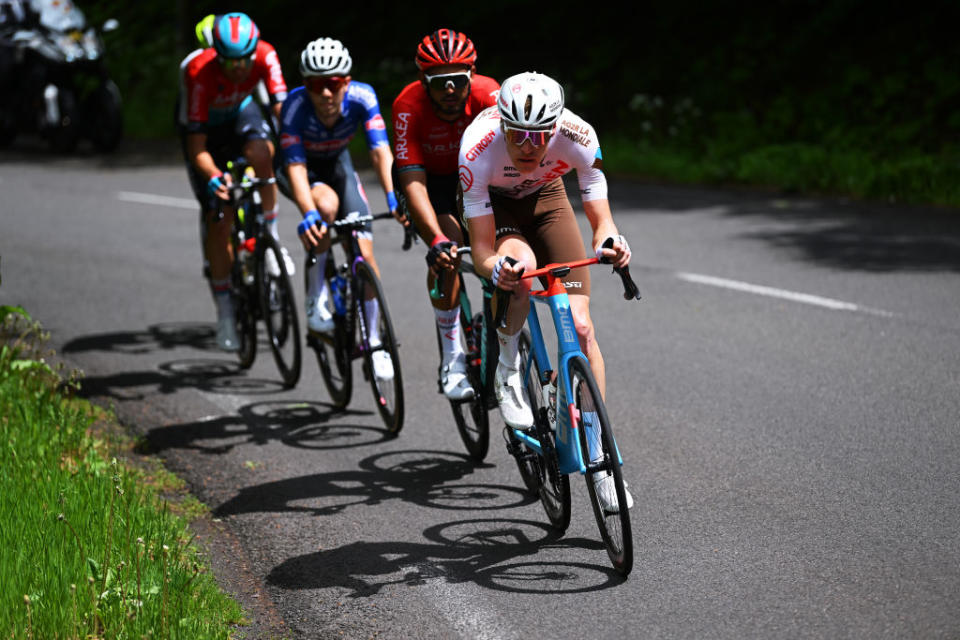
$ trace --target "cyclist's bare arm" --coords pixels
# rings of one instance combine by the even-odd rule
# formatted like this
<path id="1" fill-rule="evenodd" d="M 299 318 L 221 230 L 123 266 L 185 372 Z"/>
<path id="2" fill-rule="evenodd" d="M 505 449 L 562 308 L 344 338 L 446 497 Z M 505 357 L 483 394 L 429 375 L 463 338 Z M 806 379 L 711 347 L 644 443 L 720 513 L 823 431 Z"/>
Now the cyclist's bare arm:
<path id="1" fill-rule="evenodd" d="M 493 281 L 494 271 L 501 257 L 497 252 L 495 247 L 496 239 L 495 216 L 489 215 L 475 216 L 467 219 L 468 230 L 471 240 L 471 249 L 476 273 L 484 278 Z M 498 286 L 507 290 L 515 291 L 519 285 L 520 277 L 524 268 L 523 264 L 518 262 L 514 265 L 504 262 L 500 266 L 498 281 Z"/>
<path id="2" fill-rule="evenodd" d="M 205 133 L 190 133 L 186 135 L 187 154 L 191 163 L 205 176 L 209 179 L 222 173 L 215 163 L 212 155 L 207 150 L 206 145 L 207 137 Z M 230 198 L 229 197 L 226 187 L 222 187 L 217 193 L 218 197 L 225 200 Z M 225 173 L 223 177 L 225 184 L 231 184 L 231 179 L 229 173 Z"/>
<path id="3" fill-rule="evenodd" d="M 621 242 L 621 237 L 613 219 L 608 199 L 583 200 L 583 208 L 593 230 L 593 237 L 591 245 L 596 253 L 607 238 L 614 238 L 614 243 L 612 248 L 601 250 L 604 256 L 612 259 L 614 266 L 619 268 L 628 265 L 631 255 L 625 242 Z"/>
<path id="4" fill-rule="evenodd" d="M 442 234 L 436 215 L 428 195 L 426 183 L 426 172 L 421 169 L 406 169 L 398 173 L 399 186 L 407 201 L 407 207 L 413 219 L 413 222 L 421 236 L 428 244 L 432 242 L 435 236 Z"/>
<path id="5" fill-rule="evenodd" d="M 317 209 L 311 192 L 306 163 L 290 163 L 286 167 L 294 201 L 296 202 L 302 216 L 306 215 L 309 211 Z M 325 230 L 317 225 L 313 225 L 302 234 L 301 239 L 305 248 L 315 247 L 319 241 L 325 234 Z"/>
<path id="6" fill-rule="evenodd" d="M 385 195 L 394 191 L 394 187 L 391 174 L 393 163 L 393 155 L 388 145 L 381 145 L 370 150 L 370 155 L 373 166 L 382 187 Z M 403 222 L 400 217 L 400 212 L 395 209 L 391 211 L 397 220 Z"/>

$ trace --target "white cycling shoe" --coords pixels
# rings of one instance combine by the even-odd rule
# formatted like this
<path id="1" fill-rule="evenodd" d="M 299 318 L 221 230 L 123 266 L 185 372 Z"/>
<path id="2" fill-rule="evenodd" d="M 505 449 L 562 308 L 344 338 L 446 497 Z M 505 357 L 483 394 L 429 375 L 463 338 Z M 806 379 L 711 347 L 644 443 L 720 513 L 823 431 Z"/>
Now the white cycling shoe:
<path id="1" fill-rule="evenodd" d="M 455 401 L 469 400 L 475 397 L 475 392 L 467 376 L 467 366 L 465 354 L 460 353 L 449 362 L 442 364 L 440 380 L 444 395 L 449 399 Z"/>
<path id="2" fill-rule="evenodd" d="M 236 323 L 234 318 L 228 315 L 225 315 L 217 319 L 217 332 L 216 337 L 217 345 L 221 350 L 229 352 L 235 352 L 239 351 L 239 340 L 236 330 Z"/>
<path id="3" fill-rule="evenodd" d="M 264 254 L 267 272 L 274 277 L 280 277 L 280 268 L 274 251 L 266 251 Z M 288 276 L 293 276 L 295 273 L 295 263 L 285 247 L 281 247 L 281 253 L 286 271 Z"/>
<path id="4" fill-rule="evenodd" d="M 333 316 L 325 304 L 319 304 L 319 297 L 308 297 L 305 302 L 307 324 L 309 331 L 317 333 L 330 333 L 334 330 L 335 324 Z"/>
<path id="5" fill-rule="evenodd" d="M 600 503 L 605 513 L 619 513 L 620 510 L 616 494 L 616 489 L 614 480 L 612 474 L 608 471 L 604 471 L 596 474 L 593 478 L 594 486 Z M 632 508 L 634 502 L 631 494 L 627 489 L 627 483 L 624 481 L 625 496 L 628 509 Z"/>
<path id="6" fill-rule="evenodd" d="M 522 376 L 519 370 L 507 367 L 502 363 L 498 363 L 495 375 L 494 385 L 496 396 L 504 422 L 515 429 L 525 429 L 533 426 L 534 422 L 529 399 L 526 390 L 523 385 Z"/>
<path id="7" fill-rule="evenodd" d="M 388 381 L 393 379 L 394 375 L 394 369 L 389 352 L 383 350 L 373 351 L 371 356 L 374 375 L 379 381 Z"/>

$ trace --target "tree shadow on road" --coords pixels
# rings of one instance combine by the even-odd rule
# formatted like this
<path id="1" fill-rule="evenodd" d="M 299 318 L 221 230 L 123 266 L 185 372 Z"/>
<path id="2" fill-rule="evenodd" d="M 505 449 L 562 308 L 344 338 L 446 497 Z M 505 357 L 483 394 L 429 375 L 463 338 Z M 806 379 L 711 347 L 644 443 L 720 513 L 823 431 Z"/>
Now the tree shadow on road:
<path id="1" fill-rule="evenodd" d="M 266 578 L 268 584 L 291 590 L 338 588 L 349 590 L 348 598 L 363 598 L 377 595 L 384 588 L 393 585 L 426 586 L 437 581 L 453 584 L 470 582 L 485 588 L 516 593 L 554 594 L 598 591 L 623 583 L 623 579 L 609 566 L 554 559 L 558 556 L 569 556 L 573 550 L 601 551 L 603 547 L 599 541 L 563 535 L 544 523 L 505 518 L 451 521 L 430 527 L 422 533 L 428 542 L 357 542 L 288 559 L 273 569 Z"/>
<path id="2" fill-rule="evenodd" d="M 392 438 L 384 429 L 351 423 L 351 418 L 372 415 L 371 411 L 358 411 L 338 409 L 328 404 L 313 402 L 290 402 L 268 401 L 242 406 L 236 415 L 214 416 L 195 421 L 154 428 L 146 433 L 140 446 L 140 453 L 159 454 L 172 449 L 195 450 L 210 454 L 223 454 L 240 445 L 252 443 L 262 445 L 275 442 L 294 447 L 321 450 L 355 448 L 381 443 Z"/>
<path id="3" fill-rule="evenodd" d="M 748 218 L 753 229 L 745 231 L 740 237 L 767 244 L 799 260 L 841 269 L 870 272 L 923 271 L 960 272 L 960 211 L 952 209 L 823 198 L 818 199 L 745 190 L 731 191 L 618 183 L 611 197 L 615 215 L 631 215 L 626 211 L 639 209 L 662 213 L 691 214 L 725 218 Z"/>

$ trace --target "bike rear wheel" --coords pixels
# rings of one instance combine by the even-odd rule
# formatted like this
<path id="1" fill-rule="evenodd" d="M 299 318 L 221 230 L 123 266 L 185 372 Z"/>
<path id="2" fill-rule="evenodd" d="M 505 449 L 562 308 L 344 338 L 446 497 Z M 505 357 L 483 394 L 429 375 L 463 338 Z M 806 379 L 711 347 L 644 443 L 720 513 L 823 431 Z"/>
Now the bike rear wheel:
<path id="1" fill-rule="evenodd" d="M 578 357 L 571 360 L 568 366 L 568 374 L 573 392 L 573 401 L 578 413 L 578 429 L 580 450 L 587 468 L 585 477 L 590 500 L 602 539 L 614 568 L 625 577 L 631 572 L 633 561 L 633 547 L 631 526 L 620 462 L 604 403 L 589 365 L 584 359 Z M 602 475 L 612 475 L 617 503 L 615 512 L 605 510 L 600 500 L 594 480 Z M 595 427 L 601 432 L 594 435 L 595 447 L 599 444 L 600 450 L 597 461 L 591 461 L 589 441 L 591 437 L 585 425 L 584 416 L 592 413 Z"/>
<path id="2" fill-rule="evenodd" d="M 352 359 L 355 343 L 353 326 L 356 321 L 353 317 L 353 301 L 354 294 L 350 289 L 350 281 L 348 278 L 342 293 L 346 310 L 344 314 L 334 313 L 335 325 L 332 335 L 308 334 L 308 343 L 314 350 L 323 380 L 333 405 L 341 410 L 348 405 L 352 395 Z M 327 264 L 320 267 L 328 281 L 336 273 L 332 258 L 328 258 Z M 307 269 L 303 270 L 307 278 Z"/>
<path id="3" fill-rule="evenodd" d="M 379 280 L 368 263 L 358 262 L 356 266 L 357 289 L 354 293 L 356 297 L 355 301 L 359 319 L 363 322 L 357 322 L 357 332 L 366 331 L 367 335 L 358 335 L 357 345 L 366 345 L 371 334 L 365 302 L 369 294 L 376 300 L 379 310 L 376 327 L 376 332 L 379 336 L 381 344 L 366 350 L 364 354 L 364 366 L 378 410 L 389 434 L 395 436 L 402 430 L 404 415 L 404 401 L 401 368 L 397 347 L 397 342 L 385 297 Z M 380 379 L 374 374 L 373 357 L 378 350 L 389 354 L 393 369 L 393 377 L 389 379 Z"/>
<path id="4" fill-rule="evenodd" d="M 481 335 L 461 306 L 460 320 L 467 366 L 467 377 L 474 390 L 473 399 L 463 401 L 449 400 L 458 432 L 472 460 L 482 463 L 489 450 L 489 421 L 485 398 L 482 392 L 481 367 L 483 363 L 481 359 Z M 438 331 L 438 347 L 441 339 Z"/>
<path id="5" fill-rule="evenodd" d="M 300 341 L 298 316 L 293 290 L 279 243 L 268 233 L 258 238 L 258 263 L 259 302 L 270 346 L 285 388 L 291 388 L 299 381 L 302 365 L 302 349 Z M 267 268 L 267 254 L 272 255 L 279 269 L 279 274 L 271 274 Z"/>

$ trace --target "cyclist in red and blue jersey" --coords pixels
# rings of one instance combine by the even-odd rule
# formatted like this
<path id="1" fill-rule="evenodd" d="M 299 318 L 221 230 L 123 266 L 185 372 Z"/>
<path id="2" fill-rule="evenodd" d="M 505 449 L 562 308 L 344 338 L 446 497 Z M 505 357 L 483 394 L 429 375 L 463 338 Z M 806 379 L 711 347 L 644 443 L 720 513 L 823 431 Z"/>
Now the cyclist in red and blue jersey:
<path id="1" fill-rule="evenodd" d="M 449 29 L 440 29 L 423 38 L 418 47 L 415 60 L 419 71 L 419 79 L 404 88 L 393 103 L 393 122 L 397 180 L 405 206 L 424 241 L 429 244 L 427 290 L 433 288 L 437 270 L 444 269 L 451 273 L 456 267 L 456 246 L 464 244 L 464 235 L 457 216 L 457 161 L 461 136 L 466 128 L 480 111 L 496 102 L 500 86 L 494 79 L 476 74 L 476 51 L 472 42 L 465 34 Z M 465 400 L 473 397 L 475 392 L 466 375 L 466 362 L 460 339 L 459 278 L 446 276 L 443 280 L 444 296 L 437 300 L 431 299 L 441 340 L 440 386 L 447 397 L 454 400 Z"/>
<path id="2" fill-rule="evenodd" d="M 351 79 L 352 60 L 348 50 L 338 39 L 320 38 L 308 44 L 301 54 L 300 69 L 305 85 L 293 90 L 282 105 L 280 142 L 292 197 L 304 218 L 297 228 L 304 247 L 319 258 L 307 274 L 306 310 L 308 329 L 314 332 L 327 333 L 334 328 L 329 288 L 323 272 L 330 241 L 326 225 L 339 218 L 370 213 L 368 200 L 352 163 L 348 147 L 358 128 L 363 127 L 373 167 L 385 194 L 388 206 L 395 216 L 399 215 L 391 175 L 393 158 L 375 90 L 369 85 Z M 364 259 L 380 277 L 373 253 L 372 225 L 368 222 L 357 238 Z M 389 352 L 385 350 L 373 351 L 374 374 L 381 380 L 392 379 L 394 374 Z M 366 305 L 371 346 L 378 346 L 378 303 L 371 290 Z"/>
<path id="3" fill-rule="evenodd" d="M 216 19 L 212 29 L 212 46 L 190 55 L 183 63 L 178 111 L 178 122 L 183 150 L 192 187 L 206 219 L 207 232 L 204 243 L 218 316 L 217 343 L 222 350 L 235 351 L 238 347 L 229 276 L 233 257 L 230 252 L 229 241 L 234 212 L 227 207 L 222 219 L 216 220 L 217 199 L 227 200 L 230 177 L 222 171 L 227 162 L 243 155 L 260 178 L 273 177 L 271 129 L 251 95 L 260 81 L 266 85 L 276 116 L 287 91 L 278 57 L 273 47 L 261 39 L 257 25 L 244 13 L 227 13 Z M 277 238 L 277 189 L 272 185 L 260 189 L 270 232 Z M 294 263 L 284 254 L 286 269 L 292 273 Z M 267 264 L 273 273 L 279 273 L 279 264 Z"/>

